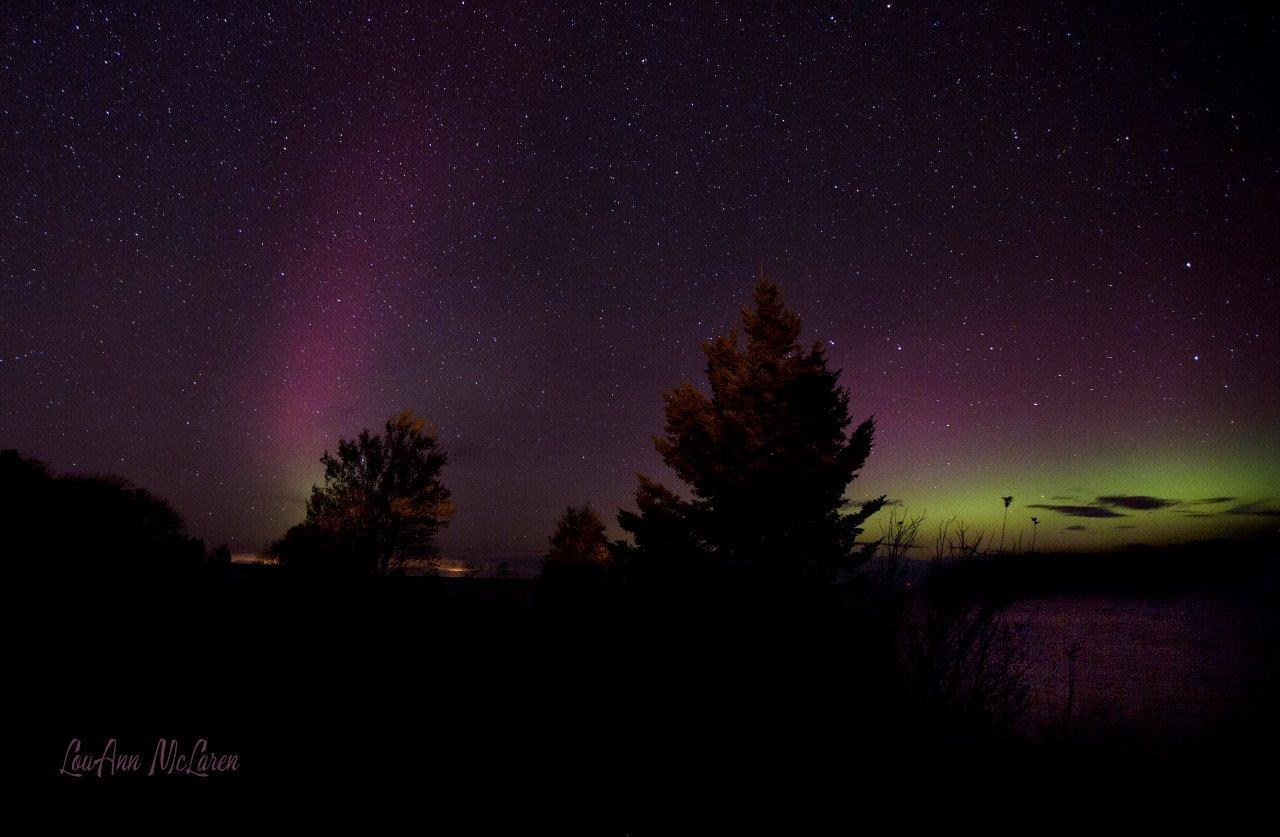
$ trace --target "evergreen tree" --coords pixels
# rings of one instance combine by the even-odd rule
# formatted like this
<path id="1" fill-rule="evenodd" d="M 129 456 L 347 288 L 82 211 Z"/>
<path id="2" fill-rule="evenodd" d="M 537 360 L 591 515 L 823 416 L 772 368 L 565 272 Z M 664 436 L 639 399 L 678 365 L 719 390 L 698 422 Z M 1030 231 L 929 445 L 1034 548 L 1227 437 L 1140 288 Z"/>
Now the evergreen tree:
<path id="1" fill-rule="evenodd" d="M 554 597 L 585 585 L 598 592 L 601 583 L 612 577 L 613 563 L 611 548 L 606 536 L 605 525 L 599 516 L 587 503 L 580 507 L 569 507 L 561 517 L 549 539 L 549 548 L 543 563 L 541 576 L 546 592 Z"/>
<path id="2" fill-rule="evenodd" d="M 843 495 L 870 453 L 875 422 L 870 417 L 850 432 L 849 392 L 838 383 L 840 372 L 829 369 L 820 343 L 806 349 L 800 346 L 801 318 L 785 307 L 778 286 L 762 277 L 754 289 L 753 308 L 742 311 L 744 341 L 736 330 L 703 343 L 710 396 L 688 383 L 666 393 L 666 433 L 654 441 L 665 462 L 688 487 L 692 499 L 686 500 L 643 476 L 637 491 L 638 513 L 620 512 L 619 524 L 633 536 L 633 550 L 650 559 L 667 550 L 685 551 L 693 544 L 699 553 L 726 567 L 750 573 L 757 581 L 834 580 L 842 569 L 852 568 L 868 558 L 875 545 L 855 543 L 865 520 L 885 503 L 883 496 L 849 512 Z"/>
<path id="3" fill-rule="evenodd" d="M 580 507 L 568 507 L 558 522 L 556 529 L 549 539 L 549 550 L 546 556 L 546 561 L 569 565 L 603 566 L 611 561 L 608 542 L 605 533 L 605 524 L 588 503 Z"/>

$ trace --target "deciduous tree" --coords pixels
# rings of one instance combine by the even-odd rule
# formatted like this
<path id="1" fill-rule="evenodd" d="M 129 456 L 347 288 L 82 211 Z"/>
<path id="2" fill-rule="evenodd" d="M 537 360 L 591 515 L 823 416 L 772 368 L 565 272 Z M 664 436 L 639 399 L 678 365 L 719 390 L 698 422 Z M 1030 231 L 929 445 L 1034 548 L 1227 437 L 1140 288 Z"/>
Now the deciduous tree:
<path id="1" fill-rule="evenodd" d="M 447 456 L 438 444 L 436 432 L 407 410 L 388 419 L 382 435 L 363 430 L 356 439 L 339 439 L 336 455 L 326 452 L 321 460 L 325 470 L 323 484 L 313 487 L 304 524 L 293 541 L 313 545 L 326 537 L 342 548 L 326 550 L 326 555 L 346 556 L 359 570 L 382 574 L 401 570 L 414 563 L 428 564 L 439 558 L 435 537 L 455 514 L 449 491 L 440 480 Z M 305 562 L 305 553 L 296 559 Z"/>

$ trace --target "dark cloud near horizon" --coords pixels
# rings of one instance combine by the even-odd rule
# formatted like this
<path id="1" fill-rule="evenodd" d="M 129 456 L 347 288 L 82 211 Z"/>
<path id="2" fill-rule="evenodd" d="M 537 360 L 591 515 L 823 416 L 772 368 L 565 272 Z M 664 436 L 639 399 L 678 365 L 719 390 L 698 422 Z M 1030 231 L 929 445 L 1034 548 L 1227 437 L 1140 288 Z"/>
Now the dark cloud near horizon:
<path id="1" fill-rule="evenodd" d="M 1052 510 L 1068 516 L 1090 518 L 1106 518 L 1125 517 L 1125 515 L 1107 508 L 1095 505 L 1085 506 L 1077 505 L 1031 504 L 1028 508 Z"/>
<path id="2" fill-rule="evenodd" d="M 1179 510 L 1179 514 L 1186 517 L 1199 518 L 1237 516 L 1270 517 L 1280 517 L 1280 508 L 1270 505 L 1276 501 L 1270 500 L 1257 500 L 1237 504 L 1228 508 L 1210 511 Z M 1226 502 L 1237 498 L 1224 498 L 1218 502 Z M 1199 501 L 1205 504 L 1209 501 Z"/>
<path id="3" fill-rule="evenodd" d="M 1095 498 L 1095 504 L 1102 506 L 1123 508 L 1133 510 L 1155 510 L 1181 504 L 1183 501 L 1144 495 L 1106 495 Z"/>
<path id="4" fill-rule="evenodd" d="M 1218 505 L 1234 501 L 1236 497 L 1218 496 L 1195 500 L 1184 500 L 1147 495 L 1119 494 L 1098 496 L 1089 505 L 1051 503 L 1047 504 L 1029 504 L 1027 508 L 1051 510 L 1067 516 L 1087 518 L 1110 518 L 1128 516 L 1116 509 L 1128 511 L 1153 511 L 1181 506 Z M 1280 516 L 1280 509 L 1269 506 L 1270 501 L 1255 501 L 1248 503 L 1240 503 L 1230 508 L 1211 511 L 1196 511 L 1188 509 L 1176 509 L 1177 513 L 1189 517 L 1205 517 L 1229 515 Z M 1053 500 L 1074 499 L 1068 495 L 1054 495 Z M 1118 528 L 1134 528 L 1132 525 Z"/>
<path id="5" fill-rule="evenodd" d="M 1241 515 L 1271 517 L 1280 517 L 1280 509 L 1266 505 L 1273 501 L 1267 500 L 1262 500 L 1238 504 L 1219 513 L 1223 515 Z"/>

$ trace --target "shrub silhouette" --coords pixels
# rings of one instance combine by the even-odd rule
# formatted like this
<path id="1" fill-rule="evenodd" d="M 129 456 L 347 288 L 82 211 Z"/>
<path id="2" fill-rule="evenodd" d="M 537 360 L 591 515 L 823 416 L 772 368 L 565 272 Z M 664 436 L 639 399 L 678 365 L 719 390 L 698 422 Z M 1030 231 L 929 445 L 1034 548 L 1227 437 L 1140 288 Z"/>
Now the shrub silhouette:
<path id="1" fill-rule="evenodd" d="M 704 561 L 764 583 L 829 582 L 869 558 L 875 544 L 857 544 L 863 522 L 885 504 L 882 496 L 848 513 L 843 495 L 870 453 L 875 422 L 868 417 L 850 433 L 849 392 L 838 383 L 840 372 L 829 369 L 820 343 L 805 350 L 799 343 L 801 319 L 784 305 L 778 286 L 762 277 L 754 288 L 754 308 L 743 310 L 744 345 L 736 330 L 703 343 L 710 396 L 686 383 L 666 394 L 666 433 L 654 442 L 664 461 L 688 487 L 693 497 L 687 501 L 654 481 L 641 477 L 636 494 L 637 512 L 621 511 L 618 521 L 634 540 L 625 551 L 636 565 L 644 561 Z"/>
<path id="2" fill-rule="evenodd" d="M 569 506 L 557 523 L 556 529 L 549 538 L 549 548 L 544 561 L 542 575 L 544 580 L 584 580 L 604 578 L 611 568 L 612 560 L 610 546 L 605 533 L 605 524 L 588 503 L 578 507 Z"/>
<path id="3" fill-rule="evenodd" d="M 185 535 L 182 517 L 168 502 L 118 476 L 55 476 L 42 461 L 20 456 L 16 450 L 0 451 L 0 501 L 7 515 L 1 531 L 13 555 L 53 561 L 48 568 L 57 571 L 70 569 L 112 571 L 186 567 L 198 563 L 204 556 L 203 542 Z"/>
<path id="4" fill-rule="evenodd" d="M 351 575 L 371 575 L 377 570 L 374 553 L 346 531 L 327 528 L 314 523 L 305 522 L 291 527 L 284 536 L 270 545 L 265 555 L 288 570 L 302 574 L 330 576 Z"/>
<path id="5" fill-rule="evenodd" d="M 580 507 L 568 507 L 558 522 L 555 532 L 549 538 L 550 548 L 545 559 L 549 562 L 598 566 L 608 564 L 611 559 L 603 521 L 588 503 Z"/>
<path id="6" fill-rule="evenodd" d="M 367 429 L 354 439 L 340 439 L 336 456 L 326 451 L 321 460 L 325 469 L 323 485 L 313 487 L 304 521 L 270 547 L 267 554 L 288 567 L 313 571 L 367 574 L 385 574 L 402 571 L 415 565 L 430 569 L 439 558 L 435 535 L 450 522 L 455 509 L 439 476 L 447 460 L 433 430 L 407 410 L 387 420 L 383 434 L 371 434 Z"/>

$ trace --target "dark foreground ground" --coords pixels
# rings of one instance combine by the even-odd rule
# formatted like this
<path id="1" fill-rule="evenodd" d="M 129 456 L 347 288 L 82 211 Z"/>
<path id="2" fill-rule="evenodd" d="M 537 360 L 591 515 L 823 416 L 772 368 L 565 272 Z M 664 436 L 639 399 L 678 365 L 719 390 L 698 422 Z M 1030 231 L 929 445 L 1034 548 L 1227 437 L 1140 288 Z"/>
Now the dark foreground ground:
<path id="1" fill-rule="evenodd" d="M 714 821 L 749 817 L 757 805 L 782 806 L 793 824 L 810 815 L 861 818 L 876 810 L 895 817 L 1011 818 L 1023 807 L 1118 803 L 1141 817 L 1221 804 L 1217 817 L 1238 816 L 1269 797 L 1276 773 L 1274 596 L 1253 583 L 1243 586 L 1257 642 L 1244 689 L 1228 692 L 1245 727 L 1220 736 L 1211 725 L 1171 740 L 1077 727 L 1070 739 L 1038 731 L 1016 735 L 951 728 L 884 685 L 893 677 L 878 644 L 859 638 L 874 628 L 839 604 L 755 599 L 716 609 L 641 600 L 550 601 L 533 581 L 409 578 L 323 583 L 297 581 L 268 568 L 232 566 L 165 578 L 67 578 L 47 574 L 11 593 L 18 640 L 9 683 L 22 694 L 16 718 L 23 770 L 45 792 L 82 799 L 121 792 L 283 800 L 411 800 L 423 823 L 461 822 L 479 830 L 502 818 L 584 824 L 597 833 L 673 830 L 659 812 L 693 806 Z M 208 776 L 147 775 L 159 737 L 238 756 L 239 771 Z M 63 776 L 72 739 L 98 755 L 113 737 L 120 752 L 140 753 L 139 771 Z"/>

